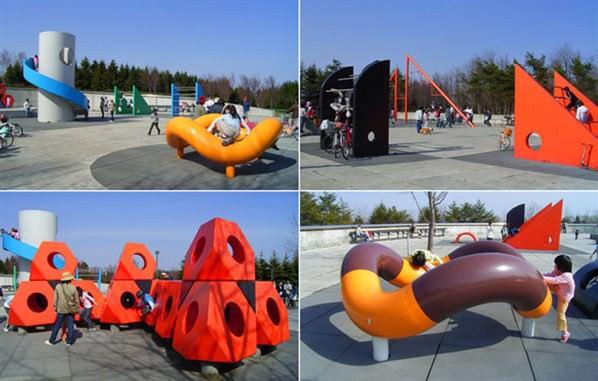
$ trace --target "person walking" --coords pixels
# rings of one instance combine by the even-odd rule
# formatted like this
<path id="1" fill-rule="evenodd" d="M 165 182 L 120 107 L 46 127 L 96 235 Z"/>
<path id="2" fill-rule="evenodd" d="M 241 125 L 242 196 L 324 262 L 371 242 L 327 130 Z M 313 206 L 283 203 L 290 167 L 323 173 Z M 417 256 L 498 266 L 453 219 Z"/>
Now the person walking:
<path id="1" fill-rule="evenodd" d="M 89 331 L 93 331 L 95 329 L 91 320 L 91 314 L 93 306 L 98 304 L 92 296 L 88 292 L 83 290 L 79 287 L 76 287 L 79 296 L 80 302 L 83 308 L 80 314 L 80 318 L 85 322 Z"/>
<path id="2" fill-rule="evenodd" d="M 114 122 L 114 119 L 115 105 L 113 100 L 110 100 L 108 107 L 108 110 L 110 114 L 111 122 Z"/>
<path id="3" fill-rule="evenodd" d="M 248 97 L 246 96 L 244 96 L 242 102 L 243 113 L 243 117 L 248 117 L 248 114 L 251 106 L 251 102 L 250 102 Z"/>
<path id="4" fill-rule="evenodd" d="M 104 119 L 105 117 L 104 109 L 105 107 L 105 98 L 102 96 L 100 100 L 99 109 L 100 107 L 101 115 L 101 119 Z"/>
<path id="5" fill-rule="evenodd" d="M 45 340 L 45 344 L 50 345 L 54 345 L 59 331 L 62 326 L 64 321 L 66 321 L 67 331 L 67 338 L 66 342 L 67 346 L 71 346 L 74 342 L 74 315 L 79 312 L 79 300 L 77 290 L 70 282 L 74 279 L 73 275 L 68 272 L 63 272 L 61 279 L 60 278 L 61 283 L 56 286 L 54 292 L 54 309 L 57 315 L 49 340 Z"/>
<path id="6" fill-rule="evenodd" d="M 159 128 L 159 119 L 158 112 L 157 108 L 154 108 L 151 115 L 151 120 L 152 122 L 148 131 L 147 135 L 151 135 L 151 133 L 154 127 L 155 127 L 159 136 L 161 133 L 161 132 Z"/>
<path id="7" fill-rule="evenodd" d="M 489 221 L 487 226 L 486 229 L 487 234 L 486 235 L 486 239 L 489 240 L 493 240 L 494 238 L 494 233 L 492 223 L 493 222 Z"/>
<path id="8" fill-rule="evenodd" d="M 424 120 L 424 112 L 422 106 L 418 107 L 415 113 L 416 127 L 416 132 L 419 134 L 423 126 Z"/>
<path id="9" fill-rule="evenodd" d="M 26 98 L 24 104 L 23 102 L 23 107 L 25 111 L 25 117 L 28 118 L 31 116 L 31 106 L 30 99 L 28 98 Z"/>

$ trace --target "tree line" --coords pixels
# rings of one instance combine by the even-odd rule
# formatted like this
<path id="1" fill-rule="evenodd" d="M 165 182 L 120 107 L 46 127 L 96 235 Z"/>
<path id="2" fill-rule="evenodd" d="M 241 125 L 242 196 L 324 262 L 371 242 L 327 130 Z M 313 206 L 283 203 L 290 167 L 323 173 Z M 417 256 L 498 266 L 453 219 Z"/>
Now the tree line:
<path id="1" fill-rule="evenodd" d="M 527 52 L 521 61 L 497 56 L 491 53 L 475 56 L 462 66 L 444 73 L 430 74 L 434 80 L 460 107 L 471 106 L 477 114 L 488 108 L 495 114 L 512 114 L 514 107 L 514 78 L 515 64 L 519 64 L 551 93 L 553 72 L 557 71 L 564 76 L 586 95 L 595 101 L 598 101 L 598 68 L 592 57 L 584 57 L 566 44 L 549 55 Z M 343 66 L 340 61 L 333 59 L 331 63 L 322 69 L 313 64 L 301 66 L 301 102 L 310 101 L 317 106 L 320 86 L 324 79 L 333 71 Z M 444 100 L 433 94 L 430 87 L 420 75 L 412 71 L 410 78 L 409 110 L 414 110 L 419 106 L 425 106 L 435 103 L 445 104 Z M 398 68 L 399 76 L 399 90 L 402 96 L 404 82 L 404 68 Z M 402 110 L 402 102 L 398 106 Z"/>
<path id="2" fill-rule="evenodd" d="M 143 67 L 125 64 L 117 64 L 115 60 L 108 61 L 85 58 L 75 64 L 75 87 L 85 91 L 113 91 L 114 85 L 129 92 L 134 84 L 140 91 L 155 94 L 170 94 L 171 83 L 181 86 L 194 86 L 197 81 L 203 86 L 205 96 L 218 97 L 232 103 L 240 103 L 244 95 L 248 96 L 253 106 L 275 109 L 288 109 L 296 103 L 298 88 L 298 81 L 286 81 L 279 84 L 272 75 L 261 78 L 257 76 L 235 75 L 209 75 L 201 77 L 182 71 L 173 72 L 148 66 Z M 0 78 L 9 86 L 16 86 L 27 87 L 31 86 L 23 77 L 23 63 L 26 57 L 25 52 L 15 53 L 4 49 L 0 54 Z"/>
<path id="3" fill-rule="evenodd" d="M 301 204 L 300 217 L 302 226 L 321 225 L 379 224 L 422 223 L 430 222 L 430 210 L 428 206 L 418 207 L 418 212 L 415 216 L 410 212 L 395 205 L 388 205 L 382 202 L 378 203 L 372 210 L 368 216 L 364 216 L 354 210 L 336 194 L 325 192 L 319 195 L 309 192 L 301 192 Z M 481 201 L 477 199 L 474 203 L 468 202 L 458 203 L 454 201 L 444 207 L 435 208 L 435 222 L 458 223 L 484 223 L 502 220 Z M 563 217 L 563 222 L 570 223 L 598 223 L 598 214 L 588 213 L 587 214 L 569 215 Z M 530 211 L 537 212 L 534 208 L 530 204 Z"/>

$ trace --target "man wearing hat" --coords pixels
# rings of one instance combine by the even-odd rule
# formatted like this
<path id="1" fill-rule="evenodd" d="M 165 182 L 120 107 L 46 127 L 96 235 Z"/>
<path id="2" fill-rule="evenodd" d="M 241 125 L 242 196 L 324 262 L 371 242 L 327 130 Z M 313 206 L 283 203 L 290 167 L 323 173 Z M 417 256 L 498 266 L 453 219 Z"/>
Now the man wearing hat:
<path id="1" fill-rule="evenodd" d="M 70 282 L 74 279 L 73 275 L 68 272 L 63 272 L 61 279 L 61 283 L 57 285 L 54 291 L 54 309 L 57 313 L 57 317 L 52 331 L 50 339 L 45 341 L 45 344 L 50 345 L 54 345 L 56 341 L 56 337 L 64 321 L 66 321 L 67 329 L 67 346 L 73 345 L 74 339 L 74 315 L 79 312 L 79 300 L 77 290 Z"/>

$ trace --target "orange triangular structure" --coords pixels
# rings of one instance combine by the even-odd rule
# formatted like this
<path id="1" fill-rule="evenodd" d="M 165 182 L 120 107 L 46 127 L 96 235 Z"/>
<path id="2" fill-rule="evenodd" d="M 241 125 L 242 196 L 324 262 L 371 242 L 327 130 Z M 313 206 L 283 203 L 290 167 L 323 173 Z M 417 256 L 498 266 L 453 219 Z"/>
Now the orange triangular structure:
<path id="1" fill-rule="evenodd" d="M 594 135 L 598 135 L 598 107 L 590 98 L 585 95 L 563 76 L 556 71 L 554 71 L 554 82 L 553 95 L 561 105 L 565 107 L 568 102 L 563 91 L 566 86 L 580 99 L 589 110 L 590 114 L 590 121 L 588 125 L 591 131 Z"/>
<path id="2" fill-rule="evenodd" d="M 557 251 L 560 247 L 560 231 L 562 212 L 562 199 L 555 206 L 551 203 L 534 215 L 521 226 L 519 231 L 516 235 L 505 238 L 503 242 L 508 244 L 517 249 L 524 250 L 536 250 Z"/>
<path id="3" fill-rule="evenodd" d="M 516 158 L 555 163 L 573 166 L 580 166 L 598 170 L 598 153 L 593 154 L 592 150 L 598 150 L 598 138 L 592 134 L 586 124 L 577 121 L 573 115 L 537 82 L 519 65 L 515 65 L 515 143 L 514 154 Z M 539 134 L 542 144 L 535 150 L 528 145 L 528 138 L 534 133 Z"/>

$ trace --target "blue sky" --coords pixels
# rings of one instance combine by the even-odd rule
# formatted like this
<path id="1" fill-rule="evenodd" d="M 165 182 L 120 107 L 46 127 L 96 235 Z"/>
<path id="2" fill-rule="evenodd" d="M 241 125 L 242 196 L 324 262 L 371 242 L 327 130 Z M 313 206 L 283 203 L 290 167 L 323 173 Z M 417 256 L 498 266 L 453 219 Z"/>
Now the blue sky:
<path id="1" fill-rule="evenodd" d="M 0 47 L 16 51 L 24 51 L 32 56 L 37 50 L 39 32 L 50 30 L 69 32 L 76 35 L 76 54 L 78 59 L 88 57 L 144 66 L 148 65 L 173 71 L 182 70 L 202 76 L 234 73 L 237 77 L 242 74 L 266 76 L 272 74 L 278 81 L 297 80 L 297 35 L 298 21 L 297 0 L 239 0 L 232 2 L 209 0 L 194 1 L 190 0 L 103 0 L 98 2 L 86 0 L 38 0 L 34 1 L 12 0 L 2 0 L 1 10 L 3 31 Z"/>
<path id="2" fill-rule="evenodd" d="M 301 58 L 304 63 L 324 66 L 334 58 L 360 69 L 368 63 L 377 59 L 391 59 L 391 66 L 404 67 L 404 57 L 407 52 L 430 74 L 447 72 L 451 69 L 460 66 L 476 55 L 491 51 L 498 56 L 507 55 L 511 58 L 522 58 L 526 51 L 549 54 L 566 43 L 583 55 L 598 58 L 598 23 L 595 18 L 598 13 L 598 2 L 582 0 L 551 1 L 547 0 L 394 0 L 301 0 Z"/>
<path id="3" fill-rule="evenodd" d="M 598 192 L 497 192 L 474 191 L 470 192 L 449 192 L 441 207 L 447 207 L 453 200 L 460 204 L 467 202 L 474 203 L 479 199 L 495 212 L 501 220 L 511 208 L 521 203 L 526 203 L 526 208 L 538 210 L 551 202 L 555 203 L 563 198 L 563 214 L 569 215 L 598 213 Z M 366 218 L 370 215 L 372 210 L 378 203 L 383 202 L 388 206 L 394 205 L 399 209 L 405 209 L 411 212 L 412 216 L 417 217 L 418 208 L 410 192 L 338 192 L 338 194 L 352 209 Z M 420 207 L 427 206 L 427 199 L 424 192 L 413 192 L 417 199 Z"/>
<path id="4" fill-rule="evenodd" d="M 91 266 L 116 265 L 125 241 L 145 243 L 150 251 L 160 250 L 160 268 L 178 268 L 199 226 L 213 217 L 221 217 L 238 223 L 257 255 L 262 250 L 267 258 L 275 250 L 282 254 L 290 242 L 297 242 L 297 194 L 293 192 L 69 192 L 1 192 L 0 197 L 0 226 L 6 229 L 18 225 L 18 211 L 26 209 L 40 209 L 55 212 L 58 216 L 58 229 L 57 240 L 67 243 L 77 258 L 84 260 Z M 9 254 L 0 250 L 0 257 L 5 257 Z"/>

